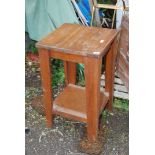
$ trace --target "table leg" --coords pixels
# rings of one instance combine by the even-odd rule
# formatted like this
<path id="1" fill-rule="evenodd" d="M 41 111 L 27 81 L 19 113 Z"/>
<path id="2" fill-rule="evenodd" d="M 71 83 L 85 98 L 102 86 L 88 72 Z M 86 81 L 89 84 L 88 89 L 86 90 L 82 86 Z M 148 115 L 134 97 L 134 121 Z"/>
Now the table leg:
<path id="1" fill-rule="evenodd" d="M 115 68 L 115 64 L 117 49 L 117 47 L 116 38 L 113 42 L 111 47 L 106 56 L 105 69 L 105 91 L 109 93 L 109 100 L 106 106 L 106 108 L 110 111 L 112 111 L 113 96 L 114 92 L 114 84 Z"/>
<path id="2" fill-rule="evenodd" d="M 100 85 L 101 69 L 102 59 L 92 58 L 90 57 L 85 59 L 85 73 L 86 91 L 86 96 L 87 114 L 87 132 L 88 138 L 90 141 L 94 141 L 97 139 L 98 133 L 99 114 L 100 94 Z"/>
<path id="3" fill-rule="evenodd" d="M 46 119 L 46 123 L 47 127 L 52 127 L 52 108 L 53 106 L 52 101 L 53 103 L 52 98 L 52 92 L 51 83 L 52 85 L 51 80 L 51 71 L 50 62 L 49 51 L 43 49 L 39 49 L 39 54 L 40 64 L 41 76 L 43 91 L 43 98 L 45 107 Z"/>
<path id="4" fill-rule="evenodd" d="M 74 84 L 76 83 L 76 63 L 72 62 L 64 61 L 64 66 L 65 78 L 65 82 L 67 86 L 69 83 Z"/>

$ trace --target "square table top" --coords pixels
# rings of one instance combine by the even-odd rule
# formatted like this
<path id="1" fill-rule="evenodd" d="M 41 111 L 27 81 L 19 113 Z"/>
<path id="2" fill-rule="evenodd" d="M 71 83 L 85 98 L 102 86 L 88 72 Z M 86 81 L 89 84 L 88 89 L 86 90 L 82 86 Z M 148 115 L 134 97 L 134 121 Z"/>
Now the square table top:
<path id="1" fill-rule="evenodd" d="M 53 32 L 48 35 L 36 44 L 36 47 L 39 48 L 44 48 L 50 50 L 52 53 L 52 50 L 59 52 L 63 52 L 71 54 L 86 56 L 92 56 L 97 57 L 104 54 L 107 50 L 114 39 L 118 33 L 118 31 L 114 29 L 101 28 L 93 27 L 88 27 L 77 24 L 64 24 L 61 26 Z"/>

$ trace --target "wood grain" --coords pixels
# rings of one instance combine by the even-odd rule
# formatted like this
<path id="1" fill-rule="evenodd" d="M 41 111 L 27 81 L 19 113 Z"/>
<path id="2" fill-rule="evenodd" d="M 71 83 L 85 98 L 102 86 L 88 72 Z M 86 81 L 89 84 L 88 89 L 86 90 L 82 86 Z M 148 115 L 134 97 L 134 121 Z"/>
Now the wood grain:
<path id="1" fill-rule="evenodd" d="M 37 43 L 36 45 L 39 49 L 40 61 L 42 80 L 42 83 L 44 94 L 43 93 L 45 105 L 47 125 L 48 127 L 52 126 L 52 118 L 53 114 L 57 114 L 72 119 L 78 120 L 87 123 L 87 136 L 90 141 L 96 141 L 98 134 L 98 130 L 99 116 L 102 111 L 105 107 L 108 101 L 108 108 L 111 109 L 112 105 L 113 94 L 114 72 L 115 59 L 116 55 L 117 47 L 116 38 L 118 31 L 110 29 L 106 29 L 90 27 L 87 27 L 75 24 L 64 24 L 58 29 Z M 50 60 L 49 62 L 50 57 L 63 60 L 64 62 L 66 80 L 66 86 L 63 92 L 55 99 L 53 104 L 51 93 L 51 81 Z M 86 87 L 84 88 L 75 85 L 76 81 L 76 63 L 83 63 L 85 66 L 85 77 Z M 102 59 L 106 54 L 105 87 L 106 93 L 100 91 L 100 81 L 101 71 Z"/>
<path id="2" fill-rule="evenodd" d="M 111 43 L 117 34 L 118 33 L 117 30 L 111 29 L 91 27 L 82 26 L 77 24 L 63 24 L 61 27 L 54 32 L 50 34 L 46 37 L 37 43 L 36 45 L 39 49 L 39 47 L 43 47 L 47 49 L 61 51 L 65 53 L 75 54 L 78 55 L 89 56 L 98 57 L 104 55 L 105 51 L 105 50 Z"/>
<path id="3" fill-rule="evenodd" d="M 39 49 L 39 56 L 40 64 L 41 78 L 43 90 L 43 97 L 45 108 L 47 127 L 52 127 L 52 109 L 53 105 L 52 102 L 52 96 L 51 79 L 51 74 L 50 61 L 49 52 L 45 49 Z"/>
<path id="4" fill-rule="evenodd" d="M 114 90 L 114 82 L 115 70 L 115 66 L 117 51 L 117 40 L 116 38 L 113 42 L 111 47 L 109 51 L 106 56 L 105 71 L 105 91 L 109 93 L 109 100 L 107 105 L 107 109 L 111 111 L 112 111 L 113 96 Z"/>
<path id="5" fill-rule="evenodd" d="M 90 141 L 94 141 L 97 139 L 98 133 L 98 128 L 100 108 L 100 83 L 101 69 L 102 59 L 90 58 L 86 58 L 85 61 L 85 72 L 86 90 L 86 95 L 87 113 L 87 132 L 88 138 Z"/>
<path id="6" fill-rule="evenodd" d="M 64 61 L 64 66 L 65 80 L 66 85 L 71 84 L 76 84 L 76 63 L 72 62 Z"/>
<path id="7" fill-rule="evenodd" d="M 53 113 L 59 115 L 61 115 L 68 118 L 76 120 L 87 123 L 87 113 L 86 96 L 86 91 L 85 87 L 77 86 L 72 84 L 68 84 L 65 88 L 63 92 L 60 93 L 58 97 L 54 100 L 53 109 Z M 99 112 L 101 112 L 105 106 L 108 100 L 108 96 L 105 95 L 103 91 L 100 91 L 100 99 L 99 108 Z"/>

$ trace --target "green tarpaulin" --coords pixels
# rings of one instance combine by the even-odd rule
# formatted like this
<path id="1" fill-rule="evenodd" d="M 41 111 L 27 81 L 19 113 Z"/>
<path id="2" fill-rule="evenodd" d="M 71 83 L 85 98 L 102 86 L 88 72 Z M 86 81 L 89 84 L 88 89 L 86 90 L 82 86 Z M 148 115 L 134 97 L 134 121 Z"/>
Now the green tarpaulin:
<path id="1" fill-rule="evenodd" d="M 26 32 L 28 32 L 31 39 L 35 40 L 37 41 L 41 39 L 49 33 L 57 28 L 61 25 L 65 23 L 79 23 L 73 7 L 70 0 L 26 0 L 25 3 L 25 25 Z"/>

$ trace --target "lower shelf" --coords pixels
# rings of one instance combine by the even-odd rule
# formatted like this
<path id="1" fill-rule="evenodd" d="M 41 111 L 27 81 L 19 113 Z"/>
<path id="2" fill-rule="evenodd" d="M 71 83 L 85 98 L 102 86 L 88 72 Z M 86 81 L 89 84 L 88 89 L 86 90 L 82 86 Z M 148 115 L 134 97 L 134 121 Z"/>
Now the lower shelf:
<path id="1" fill-rule="evenodd" d="M 87 123 L 87 112 L 86 99 L 86 95 L 85 88 L 83 87 L 78 86 L 71 84 L 69 84 L 59 96 L 54 100 L 53 107 L 53 113 L 59 115 L 63 115 L 61 116 L 76 120 Z M 108 100 L 108 95 L 105 95 L 103 91 L 101 91 L 100 109 L 100 111 L 104 108 Z"/>

